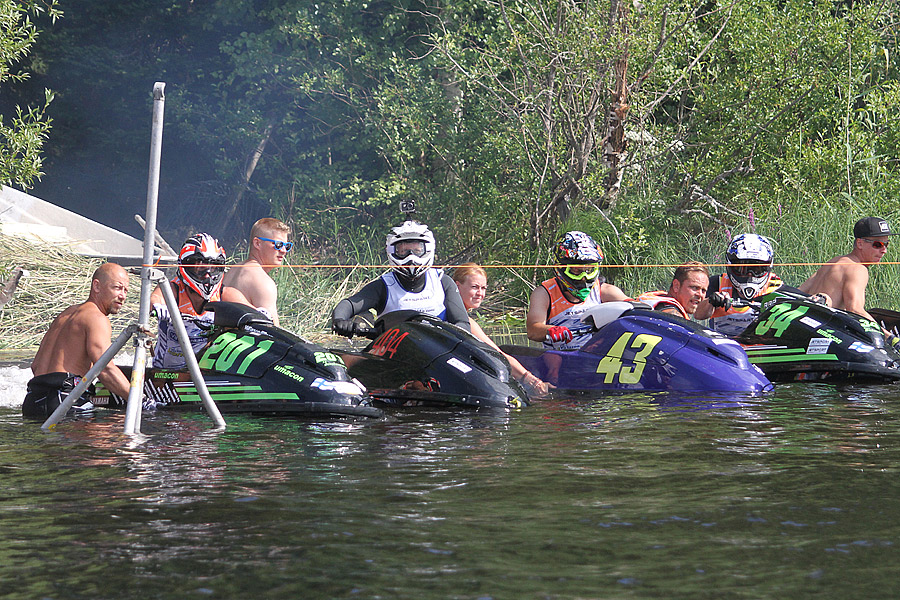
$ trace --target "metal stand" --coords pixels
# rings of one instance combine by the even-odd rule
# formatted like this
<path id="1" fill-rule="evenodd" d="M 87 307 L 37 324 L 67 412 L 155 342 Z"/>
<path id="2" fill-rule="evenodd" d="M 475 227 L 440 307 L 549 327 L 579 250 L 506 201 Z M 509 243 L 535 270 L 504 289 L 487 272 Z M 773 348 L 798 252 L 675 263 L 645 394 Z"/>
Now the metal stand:
<path id="1" fill-rule="evenodd" d="M 164 83 L 156 82 L 153 89 L 154 98 L 151 143 L 150 170 L 148 181 L 147 212 L 142 265 L 139 316 L 138 323 L 129 325 L 119 336 L 41 427 L 46 430 L 56 425 L 64 416 L 74 403 L 133 335 L 137 335 L 135 354 L 126 410 L 124 434 L 139 434 L 140 426 L 144 379 L 150 337 L 148 332 L 151 288 L 159 283 L 185 357 L 187 366 L 205 408 L 220 430 L 225 428 L 225 422 L 218 408 L 211 398 L 201 374 L 174 295 L 163 272 L 152 267 L 154 256 L 154 238 L 156 223 L 164 105 Z"/>

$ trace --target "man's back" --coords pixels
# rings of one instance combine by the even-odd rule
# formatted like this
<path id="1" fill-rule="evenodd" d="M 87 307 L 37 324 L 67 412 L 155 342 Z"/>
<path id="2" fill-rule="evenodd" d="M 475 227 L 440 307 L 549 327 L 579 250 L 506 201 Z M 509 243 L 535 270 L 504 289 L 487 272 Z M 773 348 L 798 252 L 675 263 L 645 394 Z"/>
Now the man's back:
<path id="1" fill-rule="evenodd" d="M 831 299 L 834 308 L 860 313 L 864 305 L 864 291 L 869 279 L 868 269 L 851 255 L 843 255 L 832 259 L 822 266 L 798 288 L 803 292 L 810 295 L 819 294 L 827 294 Z M 858 295 L 863 295 L 861 304 Z"/>

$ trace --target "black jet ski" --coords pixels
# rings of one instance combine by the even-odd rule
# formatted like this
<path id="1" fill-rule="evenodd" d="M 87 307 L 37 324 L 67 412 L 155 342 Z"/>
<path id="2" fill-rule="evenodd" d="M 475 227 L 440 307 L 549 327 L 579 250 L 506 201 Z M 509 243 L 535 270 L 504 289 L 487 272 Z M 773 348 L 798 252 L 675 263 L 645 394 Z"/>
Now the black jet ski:
<path id="1" fill-rule="evenodd" d="M 759 316 L 745 331 L 735 338 L 744 348 L 752 363 L 760 367 L 771 381 L 888 382 L 900 380 L 900 353 L 891 345 L 886 343 L 880 325 L 862 316 L 811 301 L 807 297 L 783 296 L 762 302 Z"/>
<path id="2" fill-rule="evenodd" d="M 268 317 L 251 307 L 232 302 L 211 302 L 206 306 L 215 313 L 208 344 L 197 354 L 199 366 L 210 395 L 222 413 L 244 413 L 291 416 L 349 416 L 382 417 L 383 411 L 373 405 L 364 388 L 349 375 L 340 356 L 274 325 Z M 146 369 L 144 388 L 144 407 L 171 410 L 202 410 L 202 403 L 188 370 Z M 125 409 L 128 400 L 112 394 L 100 384 L 93 400 L 93 405 Z M 120 367 L 130 379 L 131 367 Z"/>
<path id="3" fill-rule="evenodd" d="M 357 322 L 355 333 L 374 340 L 362 351 L 332 350 L 342 357 L 351 376 L 363 383 L 374 400 L 391 407 L 419 405 L 450 407 L 488 407 L 508 409 L 520 408 L 528 404 L 527 394 L 518 382 L 511 378 L 508 363 L 501 354 L 466 331 L 435 317 L 409 310 L 386 313 L 371 327 Z"/>

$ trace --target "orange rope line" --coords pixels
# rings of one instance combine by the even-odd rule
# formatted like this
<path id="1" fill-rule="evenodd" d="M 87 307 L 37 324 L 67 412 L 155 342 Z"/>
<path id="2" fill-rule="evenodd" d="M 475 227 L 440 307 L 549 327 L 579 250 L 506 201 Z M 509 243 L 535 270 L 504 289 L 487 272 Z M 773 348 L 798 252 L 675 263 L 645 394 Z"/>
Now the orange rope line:
<path id="1" fill-rule="evenodd" d="M 231 265 L 224 265 L 228 268 L 238 268 L 254 266 L 277 268 L 343 269 L 389 269 L 393 265 L 383 264 L 365 264 L 345 265 L 339 264 L 257 265 L 235 264 Z M 521 269 L 551 269 L 567 265 L 525 264 L 508 264 L 506 265 L 478 265 L 485 269 L 498 268 Z M 601 264 L 600 268 L 675 268 L 683 265 L 685 263 L 677 263 L 673 264 Z M 823 266 L 830 263 L 816 262 L 786 262 L 784 263 L 774 263 L 772 267 L 795 266 Z M 860 263 L 867 266 L 874 265 L 899 265 L 900 261 L 882 261 L 875 263 Z M 441 265 L 433 265 L 434 268 L 457 268 L 464 265 L 460 264 L 445 264 Z M 726 267 L 729 263 L 700 263 L 708 267 Z M 145 267 L 157 267 L 159 262 L 152 265 L 141 265 Z M 189 266 L 218 266 L 222 265 L 206 265 L 197 264 Z M 169 266 L 174 267 L 178 265 L 173 263 Z"/>

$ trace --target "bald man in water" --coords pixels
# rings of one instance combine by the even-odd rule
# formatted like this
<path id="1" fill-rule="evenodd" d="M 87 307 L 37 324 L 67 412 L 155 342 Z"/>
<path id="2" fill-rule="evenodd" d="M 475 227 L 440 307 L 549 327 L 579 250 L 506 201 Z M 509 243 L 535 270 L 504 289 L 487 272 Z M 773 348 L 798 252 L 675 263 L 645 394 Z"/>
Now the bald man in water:
<path id="1" fill-rule="evenodd" d="M 31 366 L 34 377 L 28 382 L 28 391 L 23 406 L 23 416 L 46 420 L 111 345 L 111 324 L 108 315 L 118 313 L 124 303 L 128 290 L 129 278 L 124 268 L 114 262 L 101 265 L 92 275 L 90 294 L 86 302 L 68 307 L 56 317 L 42 340 Z M 110 361 L 99 375 L 99 379 L 108 390 L 122 397 L 128 397 L 129 382 L 122 371 Z M 91 407 L 88 396 L 93 393 L 92 386 L 77 404 L 87 408 Z"/>

